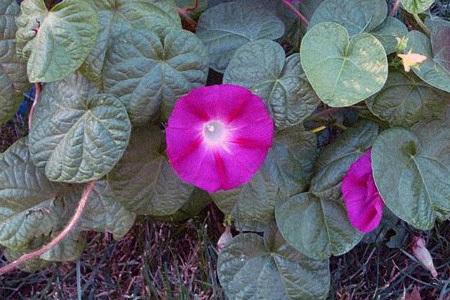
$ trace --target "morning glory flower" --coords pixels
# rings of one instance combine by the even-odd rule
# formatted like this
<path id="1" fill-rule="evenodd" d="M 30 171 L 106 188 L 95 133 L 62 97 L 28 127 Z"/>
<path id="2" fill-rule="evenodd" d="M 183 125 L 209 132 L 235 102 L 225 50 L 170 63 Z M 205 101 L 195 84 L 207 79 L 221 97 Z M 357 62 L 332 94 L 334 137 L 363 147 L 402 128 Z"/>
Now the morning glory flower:
<path id="1" fill-rule="evenodd" d="M 365 233 L 372 231 L 378 226 L 381 220 L 384 203 L 378 191 L 373 178 L 371 164 L 371 149 L 368 149 L 362 156 L 351 165 L 342 182 L 342 192 L 348 216 L 351 224 L 358 230 Z"/>
<path id="2" fill-rule="evenodd" d="M 171 165 L 181 179 L 209 192 L 233 189 L 251 180 L 252 176 L 261 166 L 272 144 L 274 127 L 273 122 L 262 100 L 245 88 L 237 85 L 224 84 L 197 88 L 178 100 L 168 122 L 166 131 L 167 153 Z"/>

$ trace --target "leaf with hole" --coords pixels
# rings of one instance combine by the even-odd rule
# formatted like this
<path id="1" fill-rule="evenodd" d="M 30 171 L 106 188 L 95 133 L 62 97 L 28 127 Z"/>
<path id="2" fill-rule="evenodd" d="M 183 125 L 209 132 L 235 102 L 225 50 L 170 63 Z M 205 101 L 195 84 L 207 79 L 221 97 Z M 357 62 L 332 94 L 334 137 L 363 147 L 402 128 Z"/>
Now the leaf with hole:
<path id="1" fill-rule="evenodd" d="M 17 21 L 19 28 L 17 35 L 19 50 L 23 56 L 28 58 L 27 71 L 30 82 L 52 82 L 64 79 L 80 67 L 94 46 L 97 39 L 98 29 L 98 14 L 87 0 L 66 0 L 57 4 L 48 12 L 43 0 L 25 0 L 21 5 L 21 14 Z"/>

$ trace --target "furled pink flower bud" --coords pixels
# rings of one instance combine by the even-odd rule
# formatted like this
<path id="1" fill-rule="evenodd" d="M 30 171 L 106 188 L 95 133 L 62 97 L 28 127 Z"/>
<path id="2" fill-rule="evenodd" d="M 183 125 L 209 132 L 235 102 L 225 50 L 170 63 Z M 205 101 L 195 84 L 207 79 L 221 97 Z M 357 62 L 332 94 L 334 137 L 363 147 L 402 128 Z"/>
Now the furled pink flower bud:
<path id="1" fill-rule="evenodd" d="M 412 251 L 414 256 L 429 270 L 434 278 L 438 278 L 437 277 L 438 274 L 436 270 L 430 253 L 426 247 L 426 243 L 424 239 L 422 237 L 414 236 L 413 239 Z"/>
<path id="2" fill-rule="evenodd" d="M 172 166 L 181 179 L 209 192 L 233 189 L 251 180 L 252 176 L 261 166 L 272 144 L 274 127 L 273 122 L 262 100 L 245 88 L 237 85 L 224 84 L 197 88 L 178 100 L 168 122 L 168 126 L 166 130 L 167 150 L 167 155 Z"/>
<path id="3" fill-rule="evenodd" d="M 358 230 L 366 233 L 372 231 L 379 225 L 382 215 L 384 203 L 377 189 L 372 175 L 371 160 L 371 149 L 369 149 L 357 160 L 351 165 L 342 182 L 342 192 L 348 216 L 351 224 Z"/>

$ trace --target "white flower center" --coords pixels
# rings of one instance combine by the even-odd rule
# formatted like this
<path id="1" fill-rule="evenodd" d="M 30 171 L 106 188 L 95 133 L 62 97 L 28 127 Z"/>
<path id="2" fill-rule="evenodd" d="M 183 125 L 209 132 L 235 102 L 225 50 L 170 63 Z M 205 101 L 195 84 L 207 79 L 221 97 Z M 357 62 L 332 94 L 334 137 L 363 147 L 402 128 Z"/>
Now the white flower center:
<path id="1" fill-rule="evenodd" d="M 218 145 L 223 144 L 226 140 L 227 133 L 226 131 L 226 127 L 222 122 L 218 121 L 211 121 L 207 123 L 206 123 L 204 127 L 204 133 L 203 131 L 205 142 L 209 145 Z"/>

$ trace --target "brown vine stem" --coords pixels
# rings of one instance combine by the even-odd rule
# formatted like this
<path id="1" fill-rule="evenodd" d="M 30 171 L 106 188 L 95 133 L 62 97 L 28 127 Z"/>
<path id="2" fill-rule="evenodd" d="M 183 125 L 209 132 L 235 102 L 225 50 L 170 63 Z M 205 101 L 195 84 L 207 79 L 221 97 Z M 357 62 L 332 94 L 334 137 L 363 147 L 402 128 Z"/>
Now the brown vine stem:
<path id="1" fill-rule="evenodd" d="M 393 7 L 392 8 L 389 13 L 389 17 L 390 15 L 391 17 L 395 15 L 395 14 L 398 10 L 400 6 L 401 2 L 401 0 L 396 0 L 394 3 Z"/>
<path id="2" fill-rule="evenodd" d="M 199 6 L 199 0 L 194 0 L 194 2 L 193 6 L 189 7 L 184 8 L 188 11 L 192 11 L 196 10 Z"/>
<path id="3" fill-rule="evenodd" d="M 197 22 L 191 18 L 189 14 L 185 8 L 178 8 L 177 10 L 179 15 L 183 16 L 186 21 L 192 28 L 196 28 L 197 24 Z"/>
<path id="4" fill-rule="evenodd" d="M 40 83 L 36 83 L 35 86 L 35 95 L 33 103 L 30 109 L 29 115 L 28 118 L 28 129 L 31 130 L 31 125 L 36 103 L 37 103 L 39 97 L 42 90 L 42 84 Z"/>
<path id="5" fill-rule="evenodd" d="M 23 255 L 16 260 L 0 269 L 0 276 L 4 274 L 13 270 L 24 263 L 32 259 L 38 258 L 40 256 L 50 250 L 69 234 L 75 227 L 80 219 L 85 207 L 88 197 L 93 189 L 96 182 L 93 181 L 88 183 L 85 187 L 80 200 L 77 208 L 72 218 L 65 228 L 50 242 L 39 249 L 30 253 Z"/>
<path id="6" fill-rule="evenodd" d="M 286 0 L 282 0 L 282 1 L 284 4 L 286 6 L 297 16 L 305 27 L 308 27 L 309 22 L 308 21 L 303 14 L 300 13 L 300 11 L 298 11 L 296 7 L 291 4 L 291 3 Z"/>

